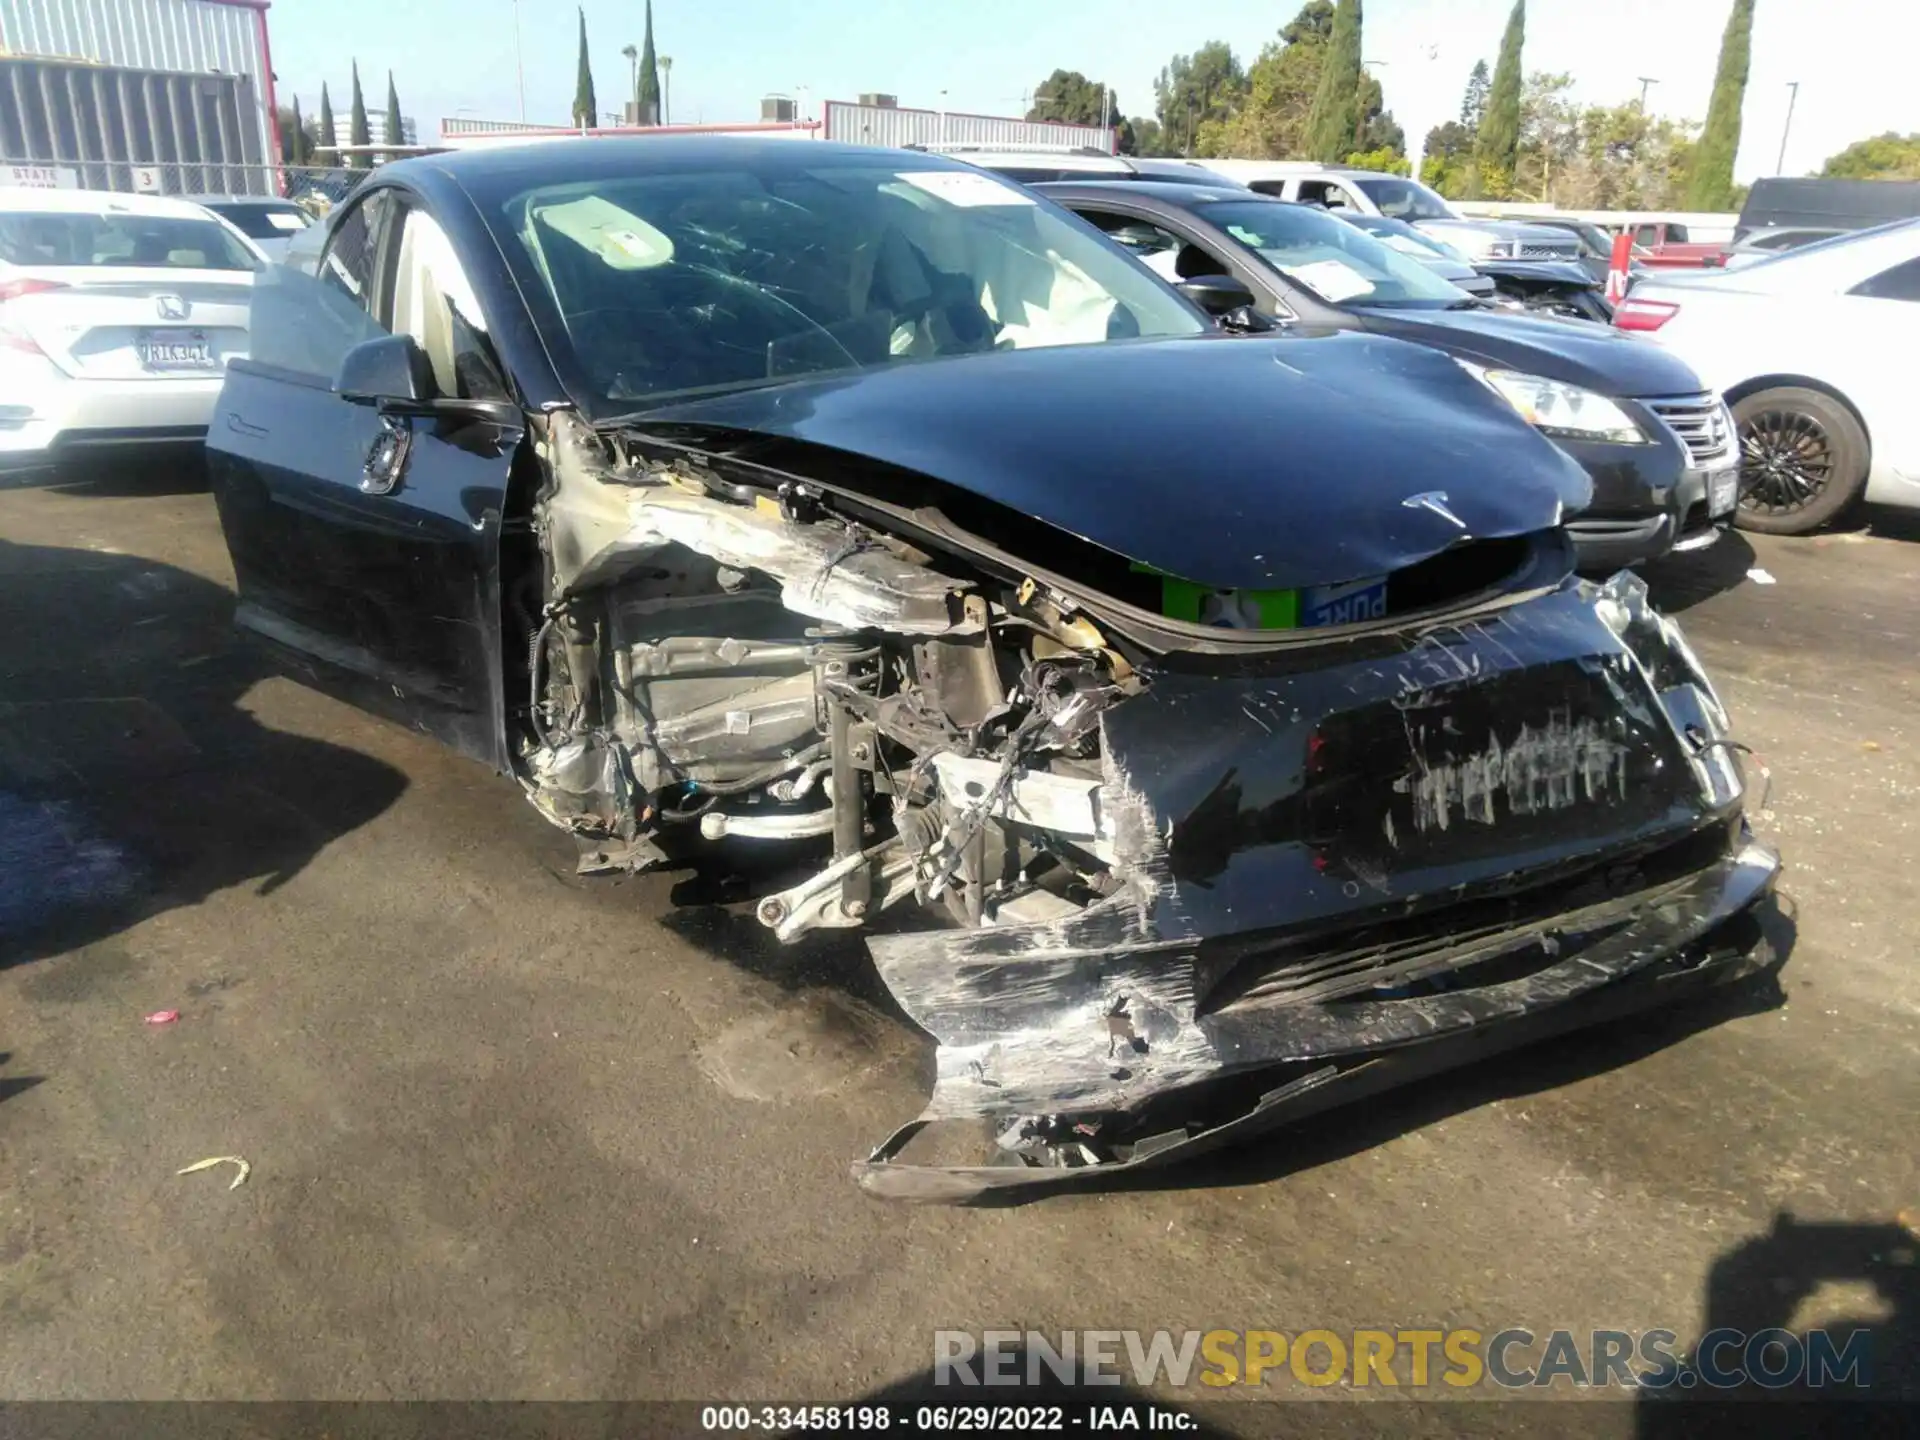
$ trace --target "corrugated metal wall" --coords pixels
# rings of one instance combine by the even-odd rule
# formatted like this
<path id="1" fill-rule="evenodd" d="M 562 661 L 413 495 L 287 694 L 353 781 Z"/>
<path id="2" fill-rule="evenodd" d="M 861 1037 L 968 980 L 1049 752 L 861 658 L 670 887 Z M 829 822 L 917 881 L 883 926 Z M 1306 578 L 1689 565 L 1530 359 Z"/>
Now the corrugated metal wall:
<path id="1" fill-rule="evenodd" d="M 270 90 L 262 38 L 264 17 L 251 6 L 206 0 L 0 0 L 0 53 L 16 57 L 43 57 L 144 71 L 233 77 L 241 82 L 236 94 L 247 108 L 239 113 L 252 137 L 236 143 L 257 159 L 273 160 L 271 119 L 266 108 Z M 199 155 L 171 157 L 152 155 L 131 159 L 201 159 Z"/>
<path id="2" fill-rule="evenodd" d="M 152 166 L 151 186 L 173 193 L 266 193 L 270 176 L 257 127 L 250 122 L 255 109 L 250 84 L 242 77 L 153 72 L 116 67 L 0 57 L 0 160 L 72 167 L 84 188 L 130 190 L 142 188 L 132 171 L 136 165 Z"/>
<path id="3" fill-rule="evenodd" d="M 893 147 L 910 145 L 963 144 L 1016 148 L 1032 146 L 1058 147 L 1088 147 L 1111 153 L 1114 147 L 1112 131 L 1096 126 L 1080 126 L 928 110 L 869 106 L 829 100 L 824 109 L 825 136 L 828 140 Z"/>

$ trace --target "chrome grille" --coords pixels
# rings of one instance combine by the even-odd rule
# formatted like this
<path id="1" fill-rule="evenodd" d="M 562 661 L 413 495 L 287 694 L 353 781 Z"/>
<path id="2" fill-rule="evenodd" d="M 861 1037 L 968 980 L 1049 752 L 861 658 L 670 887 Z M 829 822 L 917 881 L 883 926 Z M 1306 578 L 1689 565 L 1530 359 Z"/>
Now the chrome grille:
<path id="1" fill-rule="evenodd" d="M 1734 426 L 1726 406 L 1718 396 L 1710 394 L 1647 401 L 1648 405 L 1674 432 L 1687 448 L 1694 467 L 1723 464 L 1734 458 Z"/>
<path id="2" fill-rule="evenodd" d="M 1519 251 L 1519 258 L 1549 260 L 1575 260 L 1578 254 L 1577 245 L 1571 244 L 1558 244 L 1550 242 L 1522 242 Z"/>

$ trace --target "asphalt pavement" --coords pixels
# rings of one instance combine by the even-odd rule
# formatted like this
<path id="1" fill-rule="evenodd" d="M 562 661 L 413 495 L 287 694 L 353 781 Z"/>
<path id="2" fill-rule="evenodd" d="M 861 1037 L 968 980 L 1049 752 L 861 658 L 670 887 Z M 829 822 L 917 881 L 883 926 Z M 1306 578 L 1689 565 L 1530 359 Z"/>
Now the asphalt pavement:
<path id="1" fill-rule="evenodd" d="M 1872 526 L 1799 541 L 1739 536 L 1656 568 L 1656 593 L 1679 614 L 1771 780 L 1758 826 L 1786 856 L 1776 937 L 1788 956 L 1776 979 L 1512 1056 L 1326 1118 L 1139 1188 L 980 1211 L 889 1205 L 857 1192 L 847 1165 L 922 1106 L 930 1045 L 890 1007 L 856 941 L 832 935 L 787 951 L 687 876 L 576 879 L 571 848 L 506 780 L 270 672 L 231 636 L 231 579 L 211 500 L 190 478 L 132 472 L 0 492 L 0 1398 L 858 1398 L 925 1375 L 936 1329 L 1657 1328 L 1875 1326 L 1877 1377 L 1913 1386 L 1920 1315 L 1920 976 L 1913 945 L 1920 859 L 1920 527 Z M 252 1167 L 237 1190 L 229 1167 L 177 1177 L 187 1163 L 227 1154 Z"/>

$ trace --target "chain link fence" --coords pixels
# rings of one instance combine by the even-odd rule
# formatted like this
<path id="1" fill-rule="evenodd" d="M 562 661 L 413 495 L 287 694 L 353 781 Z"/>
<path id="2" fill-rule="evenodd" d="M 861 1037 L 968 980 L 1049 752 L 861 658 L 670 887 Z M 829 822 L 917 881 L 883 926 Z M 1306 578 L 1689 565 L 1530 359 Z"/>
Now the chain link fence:
<path id="1" fill-rule="evenodd" d="M 133 162 L 101 160 L 0 158 L 0 182 L 51 188 L 77 188 L 186 197 L 209 196 L 276 196 L 291 199 L 317 218 L 324 216 L 371 171 L 354 168 L 173 161 Z"/>

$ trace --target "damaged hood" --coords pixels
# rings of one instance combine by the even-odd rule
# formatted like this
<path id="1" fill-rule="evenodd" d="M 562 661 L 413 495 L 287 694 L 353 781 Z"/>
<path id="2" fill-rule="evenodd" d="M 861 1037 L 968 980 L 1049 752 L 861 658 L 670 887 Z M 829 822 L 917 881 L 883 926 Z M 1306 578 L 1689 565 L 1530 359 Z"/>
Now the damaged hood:
<path id="1" fill-rule="evenodd" d="M 1390 339 L 1348 333 L 1309 336 L 1203 337 L 1010 351 L 894 365 L 661 406 L 627 423 L 711 426 L 813 444 L 911 470 L 1035 517 L 1158 571 L 1223 588 L 1294 588 L 1383 575 L 1430 557 L 1460 540 L 1506 537 L 1550 528 L 1587 503 L 1591 485 L 1584 471 L 1443 353 Z M 1441 494 L 1440 508 L 1409 501 Z"/>

